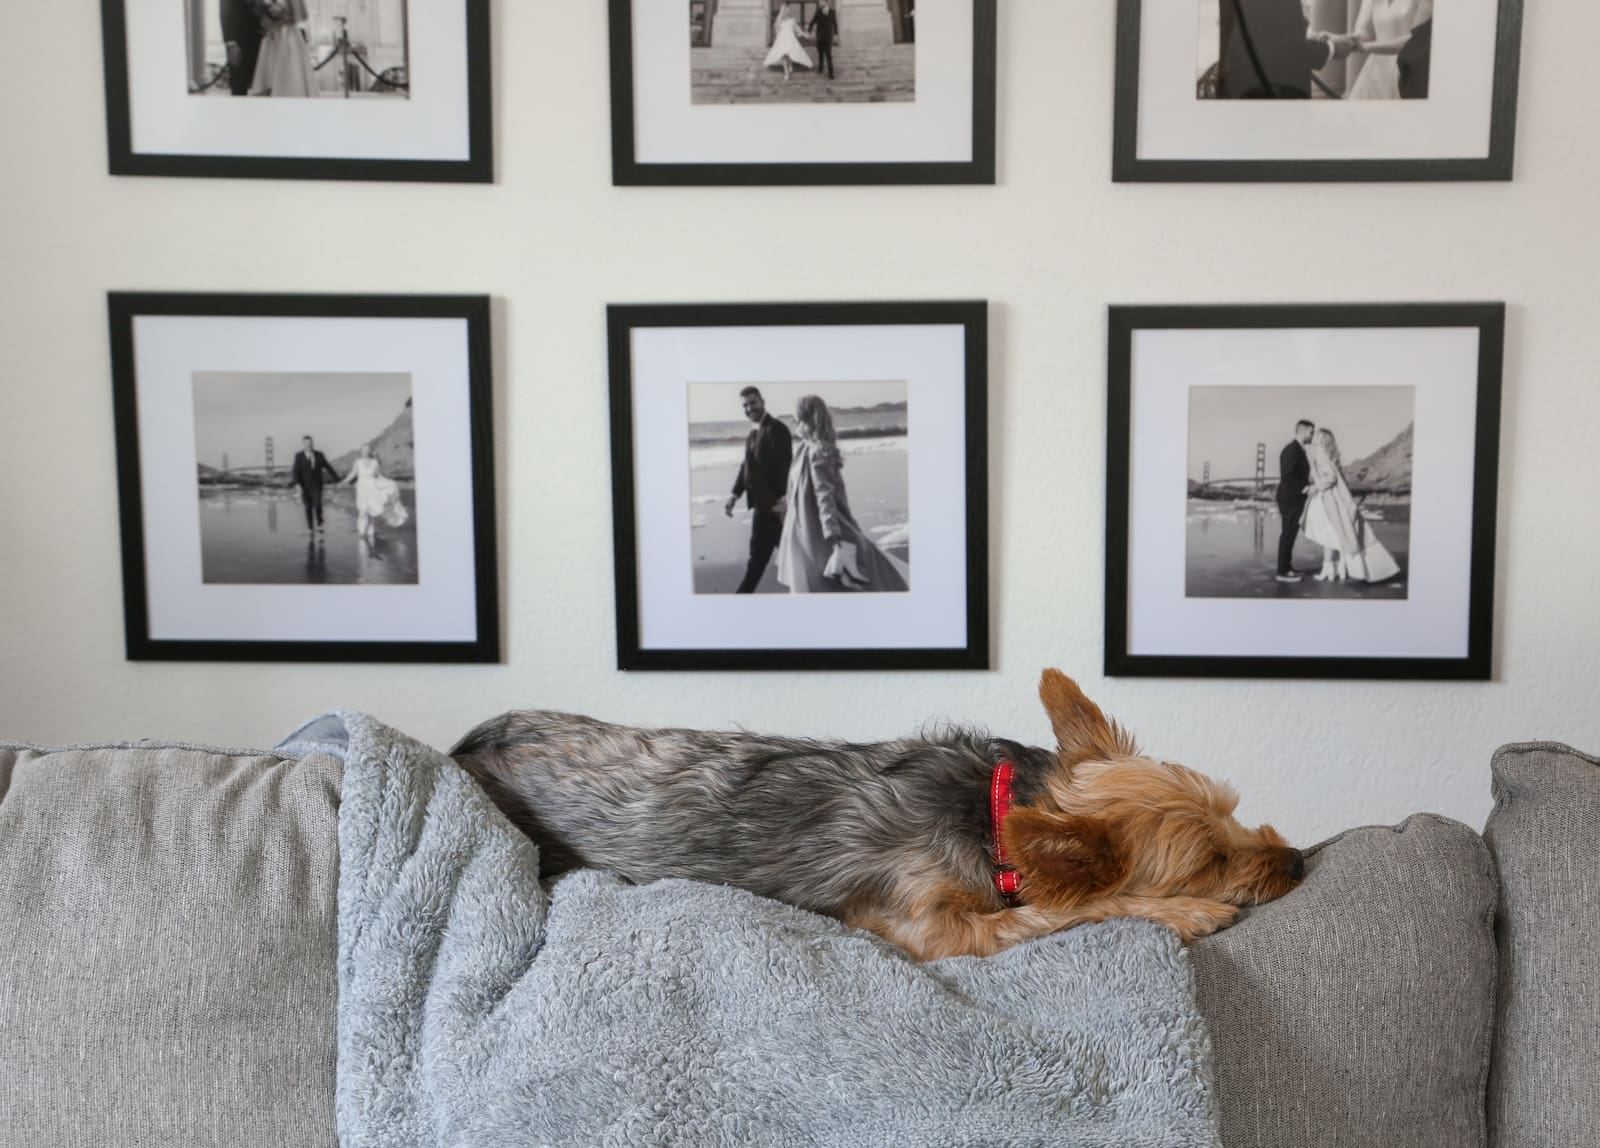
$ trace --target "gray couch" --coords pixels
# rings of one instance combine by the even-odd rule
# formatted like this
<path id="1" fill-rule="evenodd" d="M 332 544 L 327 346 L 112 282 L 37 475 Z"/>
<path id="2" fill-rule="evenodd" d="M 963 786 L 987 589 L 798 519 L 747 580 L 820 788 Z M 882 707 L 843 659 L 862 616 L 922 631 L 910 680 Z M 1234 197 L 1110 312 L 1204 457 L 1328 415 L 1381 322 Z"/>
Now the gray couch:
<path id="1" fill-rule="evenodd" d="M 335 888 L 340 765 L 331 758 L 144 744 L 55 750 L 0 746 L 0 1147 L 334 1144 Z M 1193 948 L 1200 1002 L 1212 1029 L 1223 1140 L 1230 1148 L 1403 1147 L 1590 1148 L 1600 1144 L 1600 761 L 1552 744 L 1507 746 L 1493 757 L 1495 808 L 1483 836 L 1444 818 L 1420 814 L 1395 827 L 1353 829 L 1313 849 L 1304 887 Z"/>

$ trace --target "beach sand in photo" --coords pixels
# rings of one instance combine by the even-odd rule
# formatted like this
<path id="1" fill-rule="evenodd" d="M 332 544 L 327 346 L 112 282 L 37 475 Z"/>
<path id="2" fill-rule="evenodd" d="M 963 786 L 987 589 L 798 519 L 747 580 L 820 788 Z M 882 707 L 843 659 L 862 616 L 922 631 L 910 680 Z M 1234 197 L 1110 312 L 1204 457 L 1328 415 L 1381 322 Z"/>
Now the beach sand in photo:
<path id="1" fill-rule="evenodd" d="M 1381 583 L 1317 581 L 1311 576 L 1322 567 L 1323 548 L 1301 534 L 1296 540 L 1292 566 L 1304 576 L 1299 583 L 1282 583 L 1275 581 L 1277 548 L 1282 521 L 1276 506 L 1264 501 L 1222 502 L 1191 498 L 1188 503 L 1186 596 L 1192 598 L 1316 598 L 1402 601 L 1409 597 L 1410 499 L 1369 507 L 1363 515 L 1366 524 L 1400 564 L 1402 573 Z"/>
<path id="2" fill-rule="evenodd" d="M 734 593 L 743 577 L 749 557 L 752 514 L 741 502 L 730 519 L 723 510 L 743 455 L 743 446 L 695 446 L 691 451 L 691 547 L 695 593 L 705 594 Z M 888 437 L 847 439 L 839 443 L 845 460 L 844 479 L 852 509 L 858 522 L 885 551 L 904 563 L 910 563 L 907 436 L 902 434 Z M 777 580 L 775 558 L 768 566 L 756 593 L 788 593 Z"/>
<path id="3" fill-rule="evenodd" d="M 363 540 L 357 533 L 356 497 L 353 488 L 329 487 L 324 498 L 324 532 L 312 536 L 306 525 L 304 505 L 296 487 L 209 487 L 199 490 L 202 578 L 205 584 L 307 584 L 414 585 L 418 583 L 417 526 L 414 488 L 404 484 L 400 496 L 410 516 L 399 528 L 377 521 L 372 540 Z"/>

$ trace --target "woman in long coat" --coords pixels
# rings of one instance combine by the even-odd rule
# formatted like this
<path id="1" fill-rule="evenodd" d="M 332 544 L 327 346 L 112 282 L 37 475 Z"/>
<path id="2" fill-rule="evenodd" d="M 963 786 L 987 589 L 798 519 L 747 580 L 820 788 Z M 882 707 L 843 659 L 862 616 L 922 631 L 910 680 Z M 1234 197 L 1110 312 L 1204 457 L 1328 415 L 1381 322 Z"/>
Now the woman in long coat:
<path id="1" fill-rule="evenodd" d="M 795 410 L 800 439 L 791 463 L 785 498 L 786 510 L 778 553 L 777 579 L 793 593 L 842 591 L 907 592 L 908 572 L 877 546 L 856 521 L 851 511 L 842 473 L 843 463 L 831 414 L 822 398 L 810 394 L 800 399 Z"/>

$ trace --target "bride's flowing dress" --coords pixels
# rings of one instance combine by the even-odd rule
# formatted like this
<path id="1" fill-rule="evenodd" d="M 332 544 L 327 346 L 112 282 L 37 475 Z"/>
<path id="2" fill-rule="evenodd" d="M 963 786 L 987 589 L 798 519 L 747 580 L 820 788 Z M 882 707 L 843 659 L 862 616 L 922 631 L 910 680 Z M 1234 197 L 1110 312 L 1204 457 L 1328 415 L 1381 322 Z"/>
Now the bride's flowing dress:
<path id="1" fill-rule="evenodd" d="M 355 492 L 358 513 L 372 519 L 382 518 L 391 528 L 403 525 L 410 517 L 402 501 L 400 489 L 394 481 L 381 474 L 376 459 L 360 458 L 353 463 L 356 474 Z"/>
<path id="2" fill-rule="evenodd" d="M 1369 31 L 1378 42 L 1408 38 L 1415 24 L 1419 6 L 1418 0 L 1365 0 L 1366 7 L 1357 25 L 1358 29 Z M 1347 98 L 1352 100 L 1401 98 L 1399 83 L 1399 54 L 1369 54 Z"/>
<path id="3" fill-rule="evenodd" d="M 1310 453 L 1312 480 L 1316 488 L 1307 501 L 1302 522 L 1306 537 L 1325 548 L 1339 552 L 1349 578 L 1372 583 L 1388 580 L 1400 572 L 1400 566 L 1361 515 L 1344 476 L 1319 442 Z"/>
<path id="4" fill-rule="evenodd" d="M 271 25 L 264 35 L 250 91 L 252 95 L 268 95 L 274 97 L 310 97 L 313 93 L 313 78 L 307 44 L 298 25 L 309 18 L 305 0 L 280 0 L 284 8 L 284 19 Z"/>
<path id="5" fill-rule="evenodd" d="M 798 36 L 797 21 L 793 18 L 782 18 L 777 22 L 775 39 L 772 47 L 765 59 L 764 66 L 769 68 L 780 65 L 785 57 L 798 66 L 809 69 L 814 67 L 814 63 L 802 45 Z"/>
<path id="6" fill-rule="evenodd" d="M 842 458 L 838 452 L 800 438 L 793 456 L 786 491 L 787 504 L 777 557 L 777 579 L 793 593 L 829 592 L 850 589 L 872 592 L 906 592 L 909 587 L 909 569 L 878 547 L 853 516 L 842 476 Z M 827 564 L 834 550 L 830 538 L 854 544 L 861 582 L 830 576 Z"/>

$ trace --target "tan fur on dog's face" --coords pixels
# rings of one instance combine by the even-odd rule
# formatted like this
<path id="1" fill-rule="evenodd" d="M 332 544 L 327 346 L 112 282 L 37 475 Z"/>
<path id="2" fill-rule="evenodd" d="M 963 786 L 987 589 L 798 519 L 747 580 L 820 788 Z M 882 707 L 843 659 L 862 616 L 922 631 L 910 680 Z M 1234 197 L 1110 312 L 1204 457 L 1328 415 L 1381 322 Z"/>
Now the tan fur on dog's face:
<path id="1" fill-rule="evenodd" d="M 1159 898 L 1194 897 L 1241 907 L 1277 899 L 1296 887 L 1303 873 L 1303 857 L 1269 826 L 1246 829 L 1233 816 L 1238 796 L 1228 787 L 1187 768 L 1143 757 L 1130 736 L 1102 713 L 1066 675 L 1048 669 L 1041 680 L 1040 692 L 1058 741 L 1059 767 L 1048 781 L 1044 800 L 1035 808 L 1014 812 L 1004 834 L 1032 903 L 1063 908 L 1115 897 Z"/>

